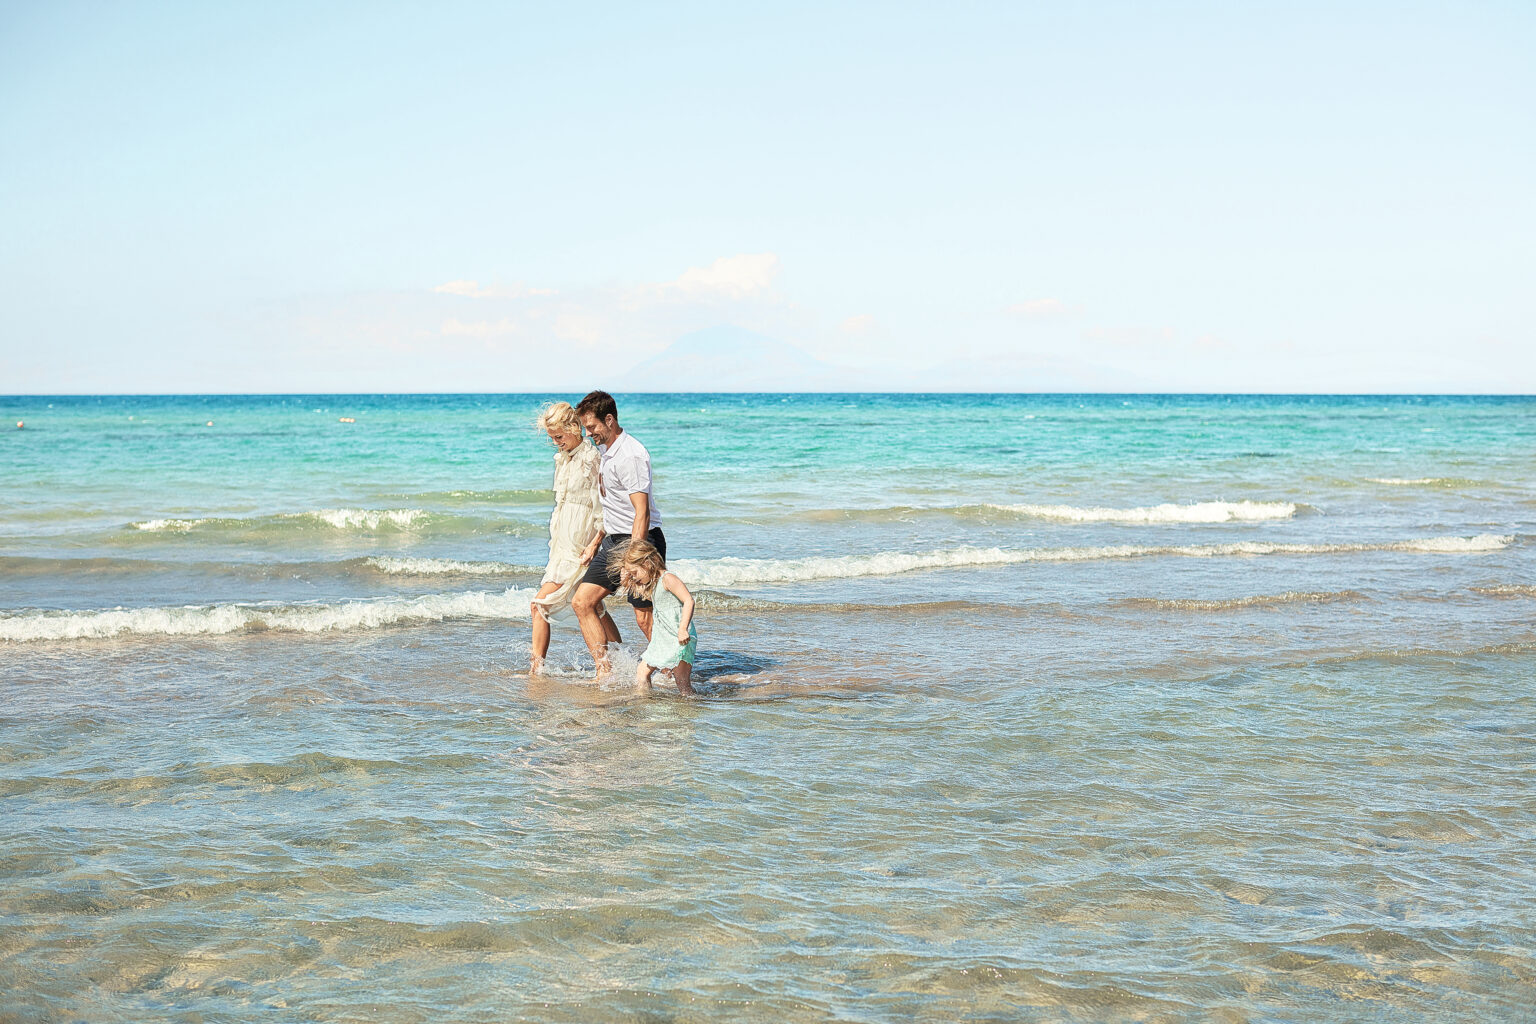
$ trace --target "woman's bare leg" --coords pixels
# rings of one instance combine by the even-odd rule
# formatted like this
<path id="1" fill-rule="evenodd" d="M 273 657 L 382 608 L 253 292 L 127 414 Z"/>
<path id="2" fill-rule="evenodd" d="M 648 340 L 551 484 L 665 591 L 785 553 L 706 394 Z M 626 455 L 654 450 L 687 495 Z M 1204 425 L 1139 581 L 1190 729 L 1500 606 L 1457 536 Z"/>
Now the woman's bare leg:
<path id="1" fill-rule="evenodd" d="M 542 606 L 531 603 L 532 634 L 530 672 L 537 673 L 541 671 L 550 645 L 550 624 Z M 546 597 L 558 590 L 561 584 L 557 582 L 550 582 L 542 585 L 536 596 L 540 598 Z"/>
<path id="2" fill-rule="evenodd" d="M 691 685 L 691 675 L 693 666 L 686 661 L 680 661 L 672 670 L 672 674 L 680 694 L 691 695 L 695 692 Z"/>

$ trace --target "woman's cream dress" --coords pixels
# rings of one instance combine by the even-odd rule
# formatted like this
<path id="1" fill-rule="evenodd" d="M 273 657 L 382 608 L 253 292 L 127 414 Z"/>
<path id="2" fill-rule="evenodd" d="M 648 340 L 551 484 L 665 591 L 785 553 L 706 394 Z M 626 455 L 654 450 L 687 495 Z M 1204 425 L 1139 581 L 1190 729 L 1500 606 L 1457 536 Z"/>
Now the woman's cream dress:
<path id="1" fill-rule="evenodd" d="M 543 606 L 546 617 L 569 621 L 575 619 L 570 607 L 572 593 L 586 569 L 580 562 L 582 552 L 602 527 L 599 486 L 600 454 L 592 444 L 584 442 L 568 454 L 560 450 L 555 453 L 554 489 L 555 505 L 550 522 L 549 559 L 540 585 L 553 582 L 562 584 L 557 591 L 533 603 Z"/>

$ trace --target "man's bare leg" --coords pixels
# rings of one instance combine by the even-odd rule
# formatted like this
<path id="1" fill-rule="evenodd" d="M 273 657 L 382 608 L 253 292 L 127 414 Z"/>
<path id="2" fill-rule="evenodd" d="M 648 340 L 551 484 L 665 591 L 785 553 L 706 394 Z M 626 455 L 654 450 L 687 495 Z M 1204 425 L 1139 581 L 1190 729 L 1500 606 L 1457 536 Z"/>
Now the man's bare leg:
<path id="1" fill-rule="evenodd" d="M 653 609 L 635 607 L 634 612 L 637 624 L 649 642 L 652 631 Z"/>
<path id="2" fill-rule="evenodd" d="M 605 637 L 607 643 L 621 643 L 622 639 L 619 633 L 615 622 L 605 607 L 602 613 L 601 620 L 603 625 Z"/>
<path id="3" fill-rule="evenodd" d="M 597 584 L 584 582 L 578 585 L 572 600 L 572 606 L 578 618 L 583 637 L 596 665 L 596 675 L 600 679 L 612 672 L 606 649 L 607 635 L 599 611 L 602 600 L 612 592 Z"/>

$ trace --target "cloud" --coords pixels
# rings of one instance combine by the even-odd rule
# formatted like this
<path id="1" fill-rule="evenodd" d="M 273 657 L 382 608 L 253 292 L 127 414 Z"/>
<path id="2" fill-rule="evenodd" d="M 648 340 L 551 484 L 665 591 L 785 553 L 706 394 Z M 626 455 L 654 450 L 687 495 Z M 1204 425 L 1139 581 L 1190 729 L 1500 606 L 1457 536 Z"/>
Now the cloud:
<path id="1" fill-rule="evenodd" d="M 509 286 L 491 286 L 481 287 L 476 280 L 454 280 L 432 288 L 434 293 L 481 299 L 540 297 L 554 295 L 556 290 L 547 288 L 532 288 L 517 284 Z"/>
<path id="2" fill-rule="evenodd" d="M 728 323 L 774 336 L 805 337 L 807 315 L 774 288 L 780 261 L 774 253 L 747 253 L 700 261 L 675 276 L 604 283 L 569 283 L 559 290 L 473 278 L 438 279 L 412 289 L 316 295 L 287 312 L 286 319 L 306 345 L 336 352 L 387 353 L 394 360 L 410 357 L 452 358 L 483 367 L 488 380 L 510 372 L 520 381 L 534 380 L 537 367 L 546 367 L 548 380 L 563 380 L 566 364 L 627 366 L 660 351 L 684 334 Z M 854 317 L 848 333 L 836 333 L 852 345 L 863 320 Z"/>
<path id="3" fill-rule="evenodd" d="M 851 316 L 844 320 L 840 326 L 843 332 L 851 334 L 864 334 L 874 327 L 876 322 L 874 316 L 867 314 Z"/>
<path id="4" fill-rule="evenodd" d="M 597 313 L 580 310 L 559 313 L 553 320 L 553 329 L 555 336 L 561 340 L 575 342 L 589 346 L 596 345 L 609 336 L 609 324 L 607 318 Z"/>
<path id="5" fill-rule="evenodd" d="M 438 286 L 432 290 L 436 293 L 472 297 L 489 297 L 490 290 L 480 288 L 478 282 L 470 280 L 454 280 Z"/>
<path id="6" fill-rule="evenodd" d="M 519 332 L 519 325 L 509 318 L 504 318 L 494 321 L 483 320 L 466 322 L 455 318 L 449 318 L 440 326 L 440 334 L 447 336 L 454 336 L 476 338 L 487 338 L 508 336 Z"/>
<path id="7" fill-rule="evenodd" d="M 1057 316 L 1064 314 L 1068 311 L 1068 307 L 1060 300 L 1055 298 L 1038 298 L 1015 304 L 1006 308 L 1005 313 L 1037 318 Z"/>
<path id="8" fill-rule="evenodd" d="M 775 253 L 760 253 L 718 258 L 707 267 L 691 267 L 675 280 L 647 289 L 657 296 L 674 301 L 679 300 L 716 299 L 739 300 L 766 292 L 771 286 L 779 268 L 779 259 Z"/>
<path id="9" fill-rule="evenodd" d="M 1101 342 L 1118 347 L 1136 347 L 1159 344 L 1165 345 L 1175 340 L 1175 331 L 1170 327 L 1159 328 L 1133 327 L 1092 327 L 1083 332 L 1085 340 Z"/>

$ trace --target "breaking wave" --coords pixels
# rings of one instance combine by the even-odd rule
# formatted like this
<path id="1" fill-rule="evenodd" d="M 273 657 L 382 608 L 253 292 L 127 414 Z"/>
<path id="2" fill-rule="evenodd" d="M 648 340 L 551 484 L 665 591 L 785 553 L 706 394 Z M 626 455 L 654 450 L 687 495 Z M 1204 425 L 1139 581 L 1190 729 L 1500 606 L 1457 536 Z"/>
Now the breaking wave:
<path id="1" fill-rule="evenodd" d="M 405 530 L 430 514 L 421 509 L 322 509 L 250 519 L 213 517 L 188 519 L 164 518 L 129 523 L 130 528 L 145 532 L 165 532 L 184 533 L 203 528 L 236 528 L 284 520 L 302 520 L 340 530 L 361 530 L 376 531 L 387 526 Z"/>
<path id="2" fill-rule="evenodd" d="M 1474 592 L 1488 595 L 1504 597 L 1536 597 L 1536 585 L 1508 584 L 1500 584 L 1484 587 L 1471 587 Z"/>
<path id="3" fill-rule="evenodd" d="M 1036 609 L 965 600 L 941 600 L 890 604 L 866 602 L 794 602 L 736 595 L 719 591 L 701 589 L 694 591 L 697 607 L 706 613 L 717 614 L 775 612 L 779 611 L 837 613 L 874 612 L 885 614 L 929 614 L 953 612 L 990 612 L 1023 615 Z"/>
<path id="4" fill-rule="evenodd" d="M 1451 477 L 1423 477 L 1421 478 L 1366 478 L 1367 482 L 1387 486 L 1420 486 L 1442 488 L 1452 488 L 1472 485 L 1476 482 L 1465 478 Z"/>
<path id="5" fill-rule="evenodd" d="M 350 509 L 330 509 L 296 513 L 296 517 L 313 519 L 337 529 L 377 530 L 386 525 L 406 529 L 428 515 L 425 511 L 417 509 L 385 510 Z"/>
<path id="6" fill-rule="evenodd" d="M 365 564 L 380 572 L 392 575 L 482 575 L 489 576 L 543 574 L 543 567 L 519 565 L 494 561 L 475 561 L 422 557 L 398 557 L 378 556 L 366 559 Z"/>
<path id="7" fill-rule="evenodd" d="M 124 608 L 84 611 L 39 611 L 0 616 L 0 641 L 36 641 L 157 635 L 162 636 L 212 635 L 265 630 L 304 633 L 376 628 L 398 624 L 473 618 L 516 619 L 529 617 L 529 600 L 536 591 L 530 588 L 515 588 L 500 592 L 476 592 L 295 605 L 233 603 L 203 606 Z"/>
<path id="8" fill-rule="evenodd" d="M 1352 589 L 1332 592 L 1297 592 L 1291 591 L 1270 595 L 1257 595 L 1226 599 L 1171 599 L 1133 598 L 1118 602 L 1121 606 L 1157 610 L 1184 611 L 1220 611 L 1292 604 L 1329 603 L 1347 601 L 1366 600 L 1365 595 Z"/>
<path id="9" fill-rule="evenodd" d="M 1392 542 L 1313 544 L 1250 541 L 1202 545 L 1138 545 L 1021 549 L 960 547 L 917 553 L 883 552 L 864 555 L 822 556 L 793 559 L 676 559 L 670 565 L 687 583 L 713 587 L 891 575 L 920 570 L 979 567 L 1040 562 L 1068 562 L 1164 556 L 1207 557 L 1289 554 L 1331 554 L 1368 552 L 1476 553 L 1500 550 L 1512 542 L 1514 536 L 1485 534 L 1469 537 L 1436 537 Z"/>
<path id="10" fill-rule="evenodd" d="M 1260 502 L 1246 500 L 1238 502 L 1209 501 L 1186 504 L 1167 503 L 1154 506 L 1121 508 L 1028 504 L 991 504 L 988 508 L 1028 517 L 1077 522 L 1148 523 L 1218 523 L 1275 520 L 1292 518 L 1300 507 L 1295 503 L 1278 501 Z"/>
<path id="11" fill-rule="evenodd" d="M 525 619 L 534 588 L 510 588 L 504 591 L 470 592 L 304 604 L 251 603 L 87 610 L 45 610 L 0 614 L 0 641 L 57 640 L 142 635 L 191 636 L 267 630 L 302 633 L 375 628 L 397 624 L 470 618 Z M 671 565 L 687 583 L 698 588 L 881 576 L 935 569 L 1156 557 L 1213 557 L 1380 552 L 1459 554 L 1499 551 L 1514 541 L 1511 535 L 1482 534 L 1469 537 L 1435 537 L 1379 543 L 1300 544 L 1251 541 L 1203 545 L 1133 545 L 1024 549 L 960 547 L 924 552 L 881 552 L 865 555 L 821 556 L 792 559 L 676 559 Z M 538 570 L 499 562 L 465 562 L 443 559 L 372 559 L 365 563 L 384 572 L 485 575 L 526 573 Z M 1321 593 L 1290 593 L 1215 601 L 1140 601 L 1145 606 L 1205 610 L 1302 601 L 1343 601 L 1363 598 L 1353 591 Z M 743 611 L 754 599 L 712 594 L 703 603 Z M 1521 595 L 1536 593 L 1536 588 L 1507 585 L 1476 590 L 1486 593 Z M 843 611 L 862 606 L 836 605 Z"/>
<path id="12" fill-rule="evenodd" d="M 130 522 L 118 536 L 127 541 L 138 537 L 146 541 L 158 536 L 191 534 L 218 540 L 257 538 L 277 540 L 296 535 L 323 536 L 360 536 L 406 534 L 414 537 L 472 535 L 490 533 L 520 535 L 541 532 L 545 524 L 511 518 L 490 512 L 437 512 L 414 508 L 382 509 L 352 508 L 332 508 L 242 517 L 159 518 Z"/>
<path id="13" fill-rule="evenodd" d="M 220 520 L 205 518 L 197 519 L 156 519 L 129 523 L 129 528 L 146 532 L 187 532 L 199 526 L 212 522 L 235 522 L 239 520 Z"/>
<path id="14" fill-rule="evenodd" d="M 481 491 L 462 489 L 429 492 L 413 495 L 399 494 L 392 496 L 433 505 L 547 505 L 553 500 L 554 492 L 548 489 L 526 489 Z"/>

